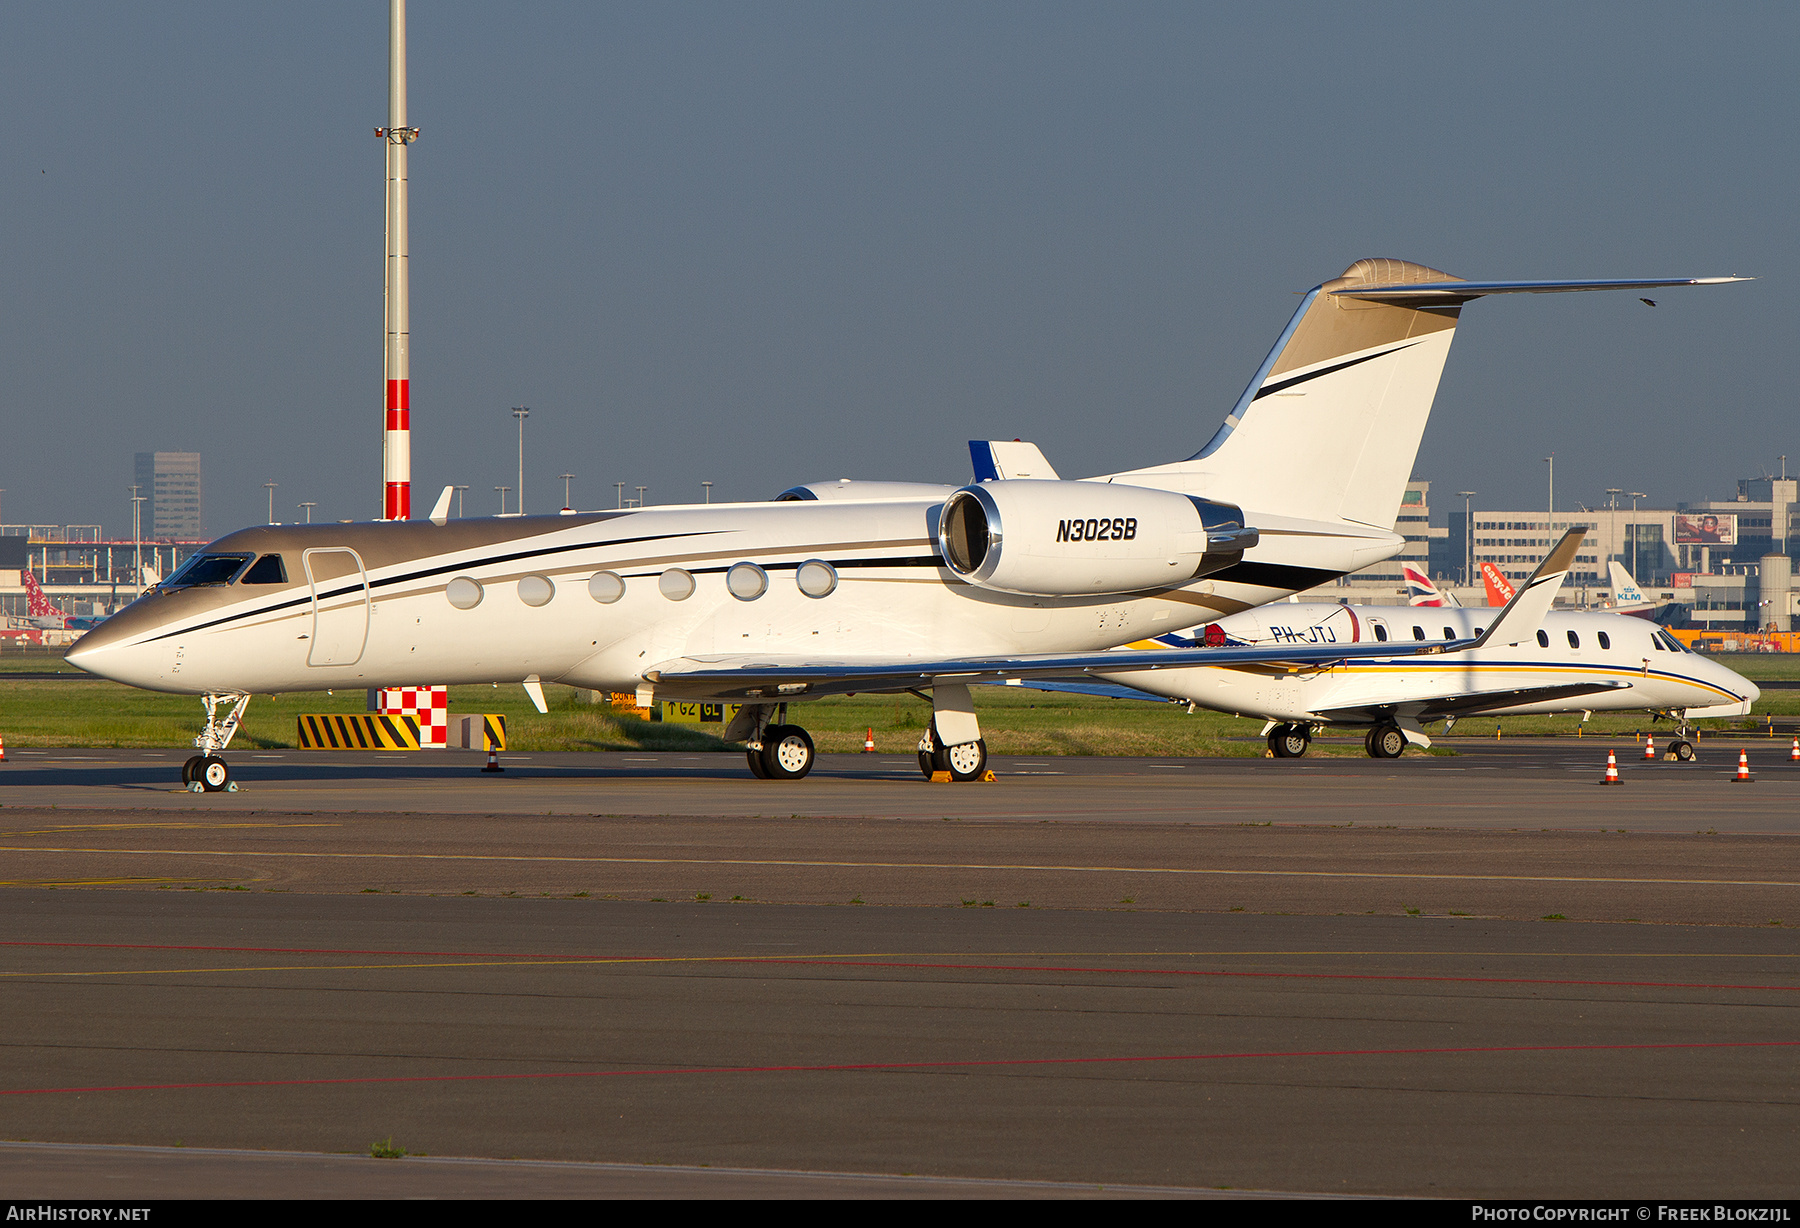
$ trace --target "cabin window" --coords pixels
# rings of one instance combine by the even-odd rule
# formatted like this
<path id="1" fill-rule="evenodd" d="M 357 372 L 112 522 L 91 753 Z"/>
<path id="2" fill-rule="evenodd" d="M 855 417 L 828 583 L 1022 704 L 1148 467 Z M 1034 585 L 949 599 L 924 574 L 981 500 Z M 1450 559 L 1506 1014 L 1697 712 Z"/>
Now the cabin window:
<path id="1" fill-rule="evenodd" d="M 1546 649 L 1549 647 L 1549 638 L 1546 631 L 1539 629 L 1536 634 L 1536 638 L 1539 646 Z"/>
<path id="2" fill-rule="evenodd" d="M 1376 640 L 1379 642 L 1386 642 L 1388 638 L 1387 630 L 1384 626 L 1377 624 L 1374 628 Z"/>
<path id="3" fill-rule="evenodd" d="M 279 554 L 264 554 L 254 563 L 244 575 L 241 582 L 247 584 L 285 584 L 287 579 L 282 558 Z"/>
<path id="4" fill-rule="evenodd" d="M 1476 638 L 1484 635 L 1485 629 L 1479 626 L 1474 628 L 1473 633 Z"/>
<path id="5" fill-rule="evenodd" d="M 1603 631 L 1597 633 L 1597 638 L 1599 646 L 1602 650 L 1610 650 L 1610 639 L 1609 634 Z"/>
<path id="6" fill-rule="evenodd" d="M 1566 632 L 1567 642 L 1572 649 L 1580 649 L 1580 642 L 1578 633 L 1572 629 Z"/>
<path id="7" fill-rule="evenodd" d="M 1412 629 L 1415 640 L 1421 641 L 1426 638 L 1423 628 L 1415 624 Z"/>
<path id="8" fill-rule="evenodd" d="M 1445 640 L 1454 640 L 1456 637 L 1453 628 L 1447 626 L 1443 628 L 1443 635 Z"/>

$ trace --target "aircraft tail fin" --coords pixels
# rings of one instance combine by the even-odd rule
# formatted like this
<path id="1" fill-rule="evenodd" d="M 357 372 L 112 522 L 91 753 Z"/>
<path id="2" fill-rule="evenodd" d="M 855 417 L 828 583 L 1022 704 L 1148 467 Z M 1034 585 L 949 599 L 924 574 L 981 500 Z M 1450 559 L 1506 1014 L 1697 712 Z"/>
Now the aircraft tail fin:
<path id="1" fill-rule="evenodd" d="M 21 570 L 20 575 L 27 594 L 27 617 L 45 617 L 61 615 L 61 611 L 57 609 L 49 599 L 32 571 L 28 567 Z"/>
<path id="2" fill-rule="evenodd" d="M 1411 606 L 1438 607 L 1447 607 L 1454 604 L 1453 600 L 1439 589 L 1422 569 L 1412 564 L 1402 564 L 1402 572 Z"/>
<path id="3" fill-rule="evenodd" d="M 1487 595 L 1488 605 L 1492 607 L 1503 607 L 1515 596 L 1513 587 L 1503 574 L 1492 563 L 1482 562 L 1480 569 Z"/>
<path id="4" fill-rule="evenodd" d="M 1535 635 L 1552 606 L 1556 594 L 1572 567 L 1586 532 L 1585 528 L 1570 528 L 1550 553 L 1519 589 L 1494 621 L 1471 647 L 1479 648 L 1489 644 L 1513 644 Z"/>
<path id="5" fill-rule="evenodd" d="M 1319 521 L 1347 521 L 1389 531 L 1393 527 L 1464 303 L 1488 295 L 1553 293 L 1695 285 L 1741 280 L 1735 277 L 1590 281 L 1471 281 L 1405 259 L 1358 259 L 1339 276 L 1310 290 L 1222 425 L 1201 451 L 1183 461 L 1108 475 L 1100 479 L 1206 495 L 1248 508 Z"/>
<path id="6" fill-rule="evenodd" d="M 1621 607 L 1648 605 L 1649 603 L 1626 568 L 1618 560 L 1609 560 L 1609 577 L 1611 581 L 1615 606 Z"/>

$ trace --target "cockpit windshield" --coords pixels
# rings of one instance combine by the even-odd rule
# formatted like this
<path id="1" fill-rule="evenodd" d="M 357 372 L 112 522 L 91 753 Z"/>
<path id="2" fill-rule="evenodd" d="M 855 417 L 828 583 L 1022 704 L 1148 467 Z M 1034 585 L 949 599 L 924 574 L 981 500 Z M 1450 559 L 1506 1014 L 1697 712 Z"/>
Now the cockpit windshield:
<path id="1" fill-rule="evenodd" d="M 230 584 L 254 556 L 248 554 L 197 554 L 159 587 L 170 590 L 199 586 L 220 586 Z"/>

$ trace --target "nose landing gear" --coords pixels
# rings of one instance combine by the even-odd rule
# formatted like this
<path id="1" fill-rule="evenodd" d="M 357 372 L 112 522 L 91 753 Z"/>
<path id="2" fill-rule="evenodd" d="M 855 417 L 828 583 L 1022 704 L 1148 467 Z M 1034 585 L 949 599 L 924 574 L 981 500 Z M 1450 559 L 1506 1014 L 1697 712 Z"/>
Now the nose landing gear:
<path id="1" fill-rule="evenodd" d="M 207 723 L 201 734 L 195 738 L 195 746 L 201 753 L 188 759 L 183 767 L 182 780 L 188 790 L 194 792 L 236 792 L 238 788 L 225 761 L 220 757 L 237 730 L 250 697 L 243 692 L 207 693 L 201 698 L 207 713 Z M 218 707 L 226 700 L 235 701 L 222 721 L 218 715 Z"/>

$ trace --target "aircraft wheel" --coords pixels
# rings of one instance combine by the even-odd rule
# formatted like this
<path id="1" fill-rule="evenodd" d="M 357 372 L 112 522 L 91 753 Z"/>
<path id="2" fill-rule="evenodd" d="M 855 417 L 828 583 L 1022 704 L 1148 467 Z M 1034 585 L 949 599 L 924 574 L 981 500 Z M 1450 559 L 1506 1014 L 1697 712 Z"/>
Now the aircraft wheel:
<path id="1" fill-rule="evenodd" d="M 942 770 L 948 770 L 953 781 L 971 781 L 979 779 L 986 769 L 987 753 L 984 738 L 972 742 L 960 744 L 943 749 L 940 753 L 945 766 Z"/>
<path id="2" fill-rule="evenodd" d="M 768 779 L 768 773 L 763 760 L 763 751 L 755 749 L 747 749 L 746 756 L 749 769 L 753 776 L 759 779 Z"/>
<path id="3" fill-rule="evenodd" d="M 198 777 L 200 767 L 204 760 L 204 756 L 196 755 L 191 757 L 184 763 L 182 771 L 182 784 L 187 785 L 193 783 Z"/>
<path id="4" fill-rule="evenodd" d="M 1277 758 L 1301 757 L 1305 755 L 1310 744 L 1310 731 L 1307 726 L 1299 724 L 1284 724 L 1271 731 L 1268 740 L 1268 746 Z"/>
<path id="5" fill-rule="evenodd" d="M 206 792 L 226 791 L 230 783 L 230 771 L 224 760 L 216 756 L 209 756 L 202 757 L 197 768 L 195 777 Z"/>
<path id="6" fill-rule="evenodd" d="M 1377 725 L 1371 732 L 1367 743 L 1370 756 L 1378 758 L 1399 758 L 1405 750 L 1407 743 L 1404 733 L 1396 724 Z"/>
<path id="7" fill-rule="evenodd" d="M 797 780 L 807 775 L 812 768 L 816 757 L 812 740 L 805 730 L 798 726 L 775 726 L 766 731 L 764 737 L 763 763 L 768 779 Z"/>
<path id="8" fill-rule="evenodd" d="M 1670 744 L 1668 748 L 1669 753 L 1673 754 L 1678 761 L 1685 762 L 1692 762 L 1696 756 L 1693 747 L 1688 741 L 1677 739 Z"/>

